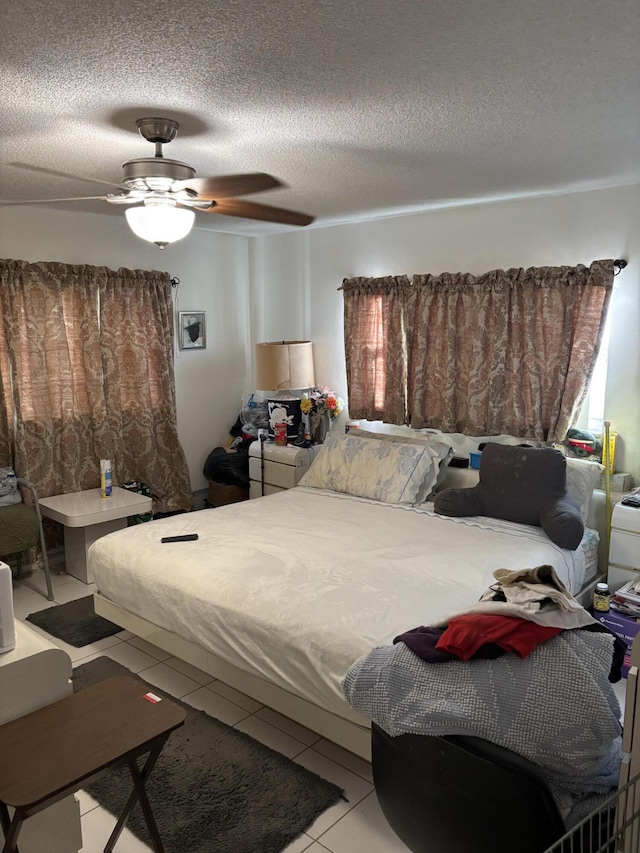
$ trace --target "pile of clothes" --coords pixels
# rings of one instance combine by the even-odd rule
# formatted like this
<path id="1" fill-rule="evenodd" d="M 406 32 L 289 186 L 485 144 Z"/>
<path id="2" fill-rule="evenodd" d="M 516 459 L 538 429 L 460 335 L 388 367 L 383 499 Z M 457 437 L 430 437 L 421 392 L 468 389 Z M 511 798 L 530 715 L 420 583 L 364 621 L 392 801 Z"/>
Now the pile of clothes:
<path id="1" fill-rule="evenodd" d="M 622 754 L 619 704 L 611 684 L 620 679 L 625 644 L 594 619 L 570 594 L 550 565 L 522 571 L 496 570 L 494 584 L 463 613 L 454 614 L 433 625 L 416 627 L 397 636 L 392 645 L 380 646 L 354 663 L 343 680 L 343 692 L 351 705 L 393 736 L 405 733 L 429 735 L 471 735 L 489 740 L 526 758 L 538 765 L 569 827 L 598 807 L 617 787 Z"/>

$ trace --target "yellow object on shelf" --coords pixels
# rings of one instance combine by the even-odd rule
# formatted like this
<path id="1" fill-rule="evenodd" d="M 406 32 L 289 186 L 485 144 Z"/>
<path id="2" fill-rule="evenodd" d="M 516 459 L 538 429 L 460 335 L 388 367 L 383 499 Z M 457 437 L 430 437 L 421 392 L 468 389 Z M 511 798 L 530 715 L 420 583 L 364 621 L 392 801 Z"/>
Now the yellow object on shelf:
<path id="1" fill-rule="evenodd" d="M 613 469 L 613 454 L 611 453 L 612 435 L 610 428 L 610 421 L 604 420 L 604 426 L 603 445 L 602 462 L 605 468 L 605 503 L 606 535 L 606 542 L 607 564 L 609 558 L 611 535 L 611 517 L 612 513 L 611 504 L 611 491 L 610 487 L 611 476 Z M 613 438 L 613 447 L 615 452 L 615 438 Z"/>
<path id="2" fill-rule="evenodd" d="M 602 464 L 606 466 L 610 474 L 615 473 L 615 462 L 616 440 L 619 433 L 608 430 L 608 444 L 607 441 L 607 432 L 603 437 Z"/>

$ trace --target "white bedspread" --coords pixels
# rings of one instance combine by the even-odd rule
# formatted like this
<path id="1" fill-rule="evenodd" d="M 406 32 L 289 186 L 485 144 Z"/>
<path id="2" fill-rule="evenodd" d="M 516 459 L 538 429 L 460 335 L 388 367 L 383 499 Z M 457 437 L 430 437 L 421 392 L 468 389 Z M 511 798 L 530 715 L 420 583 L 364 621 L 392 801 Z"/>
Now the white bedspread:
<path id="1" fill-rule="evenodd" d="M 132 613 L 196 643 L 229 662 L 341 716 L 358 720 L 343 698 L 341 681 L 356 659 L 408 629 L 430 623 L 477 600 L 491 582 L 495 568 L 523 569 L 551 563 L 572 593 L 580 588 L 584 571 L 583 551 L 569 552 L 554 545 L 540 529 L 485 518 L 455 519 L 438 516 L 430 509 L 394 506 L 319 490 L 297 487 L 268 497 L 141 524 L 107 535 L 90 546 L 89 561 L 99 592 Z M 160 536 L 194 532 L 200 535 L 196 542 L 160 544 Z"/>

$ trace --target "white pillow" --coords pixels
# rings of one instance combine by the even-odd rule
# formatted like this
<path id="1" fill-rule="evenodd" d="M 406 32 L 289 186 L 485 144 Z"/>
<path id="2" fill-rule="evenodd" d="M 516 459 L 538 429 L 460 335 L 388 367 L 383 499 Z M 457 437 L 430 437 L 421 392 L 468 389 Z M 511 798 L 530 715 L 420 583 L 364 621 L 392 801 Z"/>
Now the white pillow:
<path id="1" fill-rule="evenodd" d="M 453 488 L 459 489 L 466 488 L 472 488 L 479 484 L 479 469 L 451 467 L 451 466 L 446 469 L 446 475 L 442 483 L 436 491 L 442 491 L 446 489 Z"/>
<path id="2" fill-rule="evenodd" d="M 449 463 L 454 454 L 453 447 L 446 443 L 438 440 L 434 434 L 411 430 L 407 427 L 393 427 L 404 432 L 376 432 L 354 427 L 349 430 L 349 435 L 361 436 L 396 443 L 410 443 L 422 445 L 428 443 L 438 454 L 440 458 L 438 473 L 433 489 L 425 495 L 425 501 L 441 489 L 447 475 Z"/>
<path id="3" fill-rule="evenodd" d="M 369 421 L 363 420 L 358 422 L 358 426 L 350 428 L 349 432 L 356 430 L 369 434 L 379 436 L 397 436 L 404 437 L 408 439 L 423 437 L 441 439 L 440 431 L 432 428 L 414 429 L 406 425 L 391 424 L 380 421 Z"/>
<path id="4" fill-rule="evenodd" d="M 594 489 L 599 485 L 602 471 L 604 471 L 604 466 L 597 462 L 567 457 L 567 489 L 569 494 L 579 505 L 582 518 L 586 523 L 589 512 L 589 506 Z"/>
<path id="5" fill-rule="evenodd" d="M 437 433 L 434 437 L 435 439 L 450 444 L 454 449 L 455 456 L 468 457 L 469 453 L 478 451 L 480 443 L 490 443 L 488 442 L 514 446 L 522 444 L 527 444 L 536 447 L 540 447 L 544 444 L 536 440 L 520 437 L 513 436 L 506 434 L 483 436 L 472 436 L 460 433 Z"/>
<path id="6" fill-rule="evenodd" d="M 350 434 L 330 433 L 312 464 L 297 485 L 326 489 L 394 504 L 420 504 L 434 488 L 438 476 L 440 457 L 436 449 L 428 443 L 419 443 L 380 441 L 367 437 Z"/>

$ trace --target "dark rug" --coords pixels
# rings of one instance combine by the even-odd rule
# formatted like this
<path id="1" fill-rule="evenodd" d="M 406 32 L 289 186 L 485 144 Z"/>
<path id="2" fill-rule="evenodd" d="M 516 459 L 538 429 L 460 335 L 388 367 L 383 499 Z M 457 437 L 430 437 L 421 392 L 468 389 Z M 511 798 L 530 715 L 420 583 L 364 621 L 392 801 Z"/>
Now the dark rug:
<path id="1" fill-rule="evenodd" d="M 339 788 L 245 734 L 170 696 L 152 685 L 147 685 L 154 693 L 166 697 L 187 710 L 186 724 L 171 734 L 146 785 L 166 853 L 278 853 L 307 828 L 319 814 L 343 797 Z M 132 788 L 128 768 L 106 774 L 86 787 L 89 793 L 114 815 L 118 816 Z M 147 683 L 108 657 L 101 657 L 74 668 L 74 690 L 78 691 L 109 677 L 127 675 Z M 143 842 L 150 842 L 141 809 L 137 803 L 126 825 Z"/>
<path id="2" fill-rule="evenodd" d="M 28 615 L 25 619 L 56 637 L 75 647 L 81 647 L 113 635 L 124 630 L 119 626 L 94 613 L 93 596 L 91 595 L 63 604 L 54 606 Z"/>

